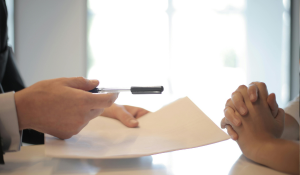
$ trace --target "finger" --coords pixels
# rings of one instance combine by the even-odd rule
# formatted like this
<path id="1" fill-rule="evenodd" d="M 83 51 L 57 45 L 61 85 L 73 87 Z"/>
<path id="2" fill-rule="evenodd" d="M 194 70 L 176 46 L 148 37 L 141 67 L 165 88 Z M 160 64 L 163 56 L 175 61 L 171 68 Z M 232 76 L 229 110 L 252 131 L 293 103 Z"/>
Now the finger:
<path id="1" fill-rule="evenodd" d="M 236 108 L 235 107 L 231 99 L 232 98 L 229 98 L 226 103 L 224 111 L 225 114 L 225 111 L 226 107 L 229 107 L 233 109 L 234 113 L 235 113 Z M 235 117 L 236 121 L 235 123 L 241 123 L 241 119 L 235 115 L 234 114 L 234 119 Z"/>
<path id="2" fill-rule="evenodd" d="M 99 81 L 97 80 L 89 80 L 85 78 L 81 77 L 73 77 L 71 78 L 64 78 L 63 81 L 67 86 L 78 89 L 84 90 L 86 91 L 94 89 L 95 87 L 99 85 Z"/>
<path id="3" fill-rule="evenodd" d="M 254 82 L 253 81 L 250 85 L 249 83 L 248 90 L 248 95 L 250 99 L 250 100 L 252 103 L 256 101 L 258 97 L 258 88 Z"/>
<path id="4" fill-rule="evenodd" d="M 221 120 L 221 128 L 224 129 L 225 129 L 226 125 L 232 125 L 232 122 L 230 121 L 225 117 Z"/>
<path id="5" fill-rule="evenodd" d="M 276 97 L 274 93 L 272 93 L 268 96 L 267 101 L 267 102 L 271 110 L 272 114 L 274 118 L 277 116 L 278 112 L 278 105 L 276 101 Z"/>
<path id="6" fill-rule="evenodd" d="M 231 124 L 227 121 L 229 120 L 226 120 L 225 116 L 221 121 L 221 128 L 224 129 L 225 129 L 226 125 Z"/>
<path id="7" fill-rule="evenodd" d="M 235 110 L 236 109 L 233 103 L 232 104 L 232 100 L 230 97 L 226 102 L 225 107 L 228 107 L 226 106 L 230 107 Z"/>
<path id="8" fill-rule="evenodd" d="M 118 96 L 118 93 L 112 93 L 102 94 L 98 94 L 86 93 L 87 102 L 90 109 L 94 109 L 105 108 L 109 107 L 114 103 Z"/>
<path id="9" fill-rule="evenodd" d="M 123 124 L 128 127 L 136 127 L 138 126 L 138 122 L 134 117 L 134 116 L 125 110 L 121 110 L 116 114 L 115 118 L 117 119 Z"/>
<path id="10" fill-rule="evenodd" d="M 275 131 L 275 136 L 279 138 L 280 138 L 283 133 L 285 122 L 285 113 L 283 109 L 279 108 L 278 111 L 278 113 L 275 119 L 277 123 Z"/>
<path id="11" fill-rule="evenodd" d="M 128 105 L 124 105 L 125 109 L 136 118 L 139 118 L 150 112 L 151 111 L 146 110 L 142 108 L 130 106 Z"/>
<path id="12" fill-rule="evenodd" d="M 240 126 L 241 124 L 241 120 L 236 119 L 239 118 L 235 115 L 235 111 L 230 107 L 226 107 L 224 111 L 225 117 L 231 125 L 234 124 L 236 126 Z"/>
<path id="13" fill-rule="evenodd" d="M 248 110 L 245 104 L 244 99 L 242 95 L 239 91 L 234 91 L 236 92 L 233 92 L 231 96 L 232 102 L 235 107 L 240 114 L 242 115 L 246 115 L 248 112 Z"/>
<path id="14" fill-rule="evenodd" d="M 134 116 L 135 118 L 139 118 L 147 114 L 148 113 L 150 112 L 144 109 L 139 109 Z"/>
<path id="15" fill-rule="evenodd" d="M 235 111 L 236 111 L 236 108 L 233 103 L 231 98 L 229 98 L 226 103 L 225 106 L 224 112 L 226 108 L 226 107 L 230 107 L 231 108 Z M 239 118 L 238 117 L 238 119 L 239 119 Z"/>
<path id="16" fill-rule="evenodd" d="M 226 125 L 225 127 L 226 127 L 228 135 L 232 138 L 230 139 L 237 140 L 238 139 L 238 135 L 230 125 Z"/>
<path id="17" fill-rule="evenodd" d="M 284 127 L 285 117 L 285 113 L 283 109 L 282 108 L 278 108 L 278 114 L 276 116 L 276 121 L 283 124 Z"/>
<path id="18" fill-rule="evenodd" d="M 268 97 L 268 92 L 266 84 L 263 82 L 253 82 L 253 84 L 255 84 L 258 88 L 258 98 L 260 98 L 266 100 Z"/>
<path id="19" fill-rule="evenodd" d="M 244 85 L 240 85 L 236 91 L 237 92 L 239 92 L 242 97 L 240 98 L 243 98 L 244 105 L 247 106 L 247 113 L 245 114 L 247 114 L 249 109 L 248 108 L 249 107 L 252 105 L 252 104 L 249 98 L 248 93 L 248 87 Z M 240 115 L 241 115 L 241 112 L 238 111 Z"/>

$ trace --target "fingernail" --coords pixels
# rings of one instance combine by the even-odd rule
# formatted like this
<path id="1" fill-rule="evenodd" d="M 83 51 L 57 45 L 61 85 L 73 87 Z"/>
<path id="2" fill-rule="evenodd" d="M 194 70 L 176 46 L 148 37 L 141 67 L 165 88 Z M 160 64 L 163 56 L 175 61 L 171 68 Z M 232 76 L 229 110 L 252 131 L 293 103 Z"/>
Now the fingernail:
<path id="1" fill-rule="evenodd" d="M 246 113 L 246 109 L 243 107 L 241 107 L 241 110 L 240 110 L 243 116 L 244 113 L 245 115 Z"/>
<path id="2" fill-rule="evenodd" d="M 137 120 L 133 119 L 129 121 L 133 124 L 136 124 L 137 122 Z"/>
<path id="3" fill-rule="evenodd" d="M 239 119 L 238 121 L 235 117 L 233 121 L 236 126 L 240 125 L 239 124 Z"/>
<path id="4" fill-rule="evenodd" d="M 254 94 L 251 94 L 250 96 L 250 100 L 254 100 L 255 98 Z"/>

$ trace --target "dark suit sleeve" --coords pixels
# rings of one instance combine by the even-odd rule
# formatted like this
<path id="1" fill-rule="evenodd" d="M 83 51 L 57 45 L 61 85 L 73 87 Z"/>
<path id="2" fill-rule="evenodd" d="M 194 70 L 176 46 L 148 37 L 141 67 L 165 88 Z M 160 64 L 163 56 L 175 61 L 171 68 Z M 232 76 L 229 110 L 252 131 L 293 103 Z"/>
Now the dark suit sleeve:
<path id="1" fill-rule="evenodd" d="M 19 73 L 16 65 L 14 59 L 14 55 L 11 48 L 7 46 L 7 50 L 5 54 L 1 54 L 6 57 L 4 57 L 0 58 L 6 65 L 2 70 L 4 69 L 4 74 L 3 74 L 1 83 L 4 91 L 5 92 L 15 91 L 16 92 L 25 88 L 25 86 Z M 24 130 L 23 131 L 22 142 L 33 144 L 44 144 L 44 134 L 31 129 L 26 129 Z M 0 62 L 0 68 L 1 66 L 1 61 Z"/>
<path id="2" fill-rule="evenodd" d="M 2 85 L 4 92 L 14 91 L 16 92 L 25 88 L 24 84 L 18 70 L 14 60 L 14 55 L 12 50 L 7 44 L 8 39 L 7 30 L 7 10 L 5 0 L 0 0 L 0 85 Z M 27 143 L 36 144 L 43 144 L 44 142 L 44 134 L 36 131 L 34 130 L 23 130 L 23 134 L 22 141 Z"/>
<path id="3" fill-rule="evenodd" d="M 4 164 L 4 157 L 3 159 L 4 152 L 2 147 L 2 143 L 1 132 L 0 135 L 0 164 Z"/>

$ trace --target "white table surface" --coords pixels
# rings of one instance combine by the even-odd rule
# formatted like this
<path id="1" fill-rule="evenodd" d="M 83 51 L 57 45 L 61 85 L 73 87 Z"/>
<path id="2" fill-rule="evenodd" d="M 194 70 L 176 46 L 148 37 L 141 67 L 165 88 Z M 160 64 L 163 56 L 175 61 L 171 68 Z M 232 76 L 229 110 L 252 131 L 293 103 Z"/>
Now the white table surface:
<path id="1" fill-rule="evenodd" d="M 44 154 L 44 145 L 32 146 L 23 146 L 19 152 L 11 153 L 6 153 L 4 157 L 6 165 L 0 165 L 0 175 L 4 174 L 17 175 L 22 174 L 27 175 L 67 175 L 71 174 L 80 175 L 92 174 L 115 175 L 191 175 L 195 174 L 216 175 L 222 174 L 243 175 L 282 175 L 282 173 L 257 164 L 248 159 L 242 155 L 236 143 L 230 139 L 222 142 L 197 148 L 166 153 L 138 158 L 126 159 L 112 159 L 108 160 L 92 159 L 66 159 L 46 157 Z"/>

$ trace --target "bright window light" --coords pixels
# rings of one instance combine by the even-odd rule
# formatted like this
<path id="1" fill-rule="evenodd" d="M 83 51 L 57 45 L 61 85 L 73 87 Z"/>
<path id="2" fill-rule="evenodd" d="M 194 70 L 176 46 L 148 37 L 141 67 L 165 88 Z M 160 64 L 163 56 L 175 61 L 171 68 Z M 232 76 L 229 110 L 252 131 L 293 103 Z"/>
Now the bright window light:
<path id="1" fill-rule="evenodd" d="M 247 84 L 254 80 L 261 81 L 270 80 L 261 72 L 255 72 L 257 67 L 263 67 L 264 60 L 252 67 L 248 66 L 249 60 L 247 50 L 247 36 L 247 5 L 248 1 L 244 0 L 88 0 L 88 78 L 100 79 L 100 87 L 111 87 L 128 88 L 132 86 L 151 86 L 162 85 L 166 88 L 162 95 L 132 95 L 128 93 L 121 93 L 115 103 L 139 106 L 154 111 L 171 102 L 181 97 L 187 96 L 219 126 L 221 120 L 224 116 L 223 111 L 226 100 L 230 97 L 232 92 L 241 84 Z M 196 152 L 178 151 L 171 154 L 165 154 L 153 156 L 153 164 L 161 164 L 172 161 L 171 157 L 178 157 L 173 165 L 191 164 L 179 159 L 190 155 L 191 162 L 196 162 L 198 158 L 192 157 Z M 235 142 L 229 142 L 224 150 L 232 153 L 227 162 L 222 162 L 218 170 L 213 170 L 218 174 L 227 174 L 241 153 Z M 209 159 L 210 152 L 216 152 L 211 145 L 198 150 L 199 155 L 206 156 L 208 161 L 215 161 Z M 186 174 L 187 168 L 179 166 L 173 169 L 179 174 Z M 202 167 L 209 172 L 215 167 Z M 282 93 L 279 85 L 274 91 Z M 280 81 L 272 80 L 280 85 Z M 255 33 L 257 29 L 250 29 Z M 275 71 L 271 67 L 267 70 Z M 249 78 L 253 72 L 255 76 Z M 279 103 L 283 102 L 279 98 Z"/>

